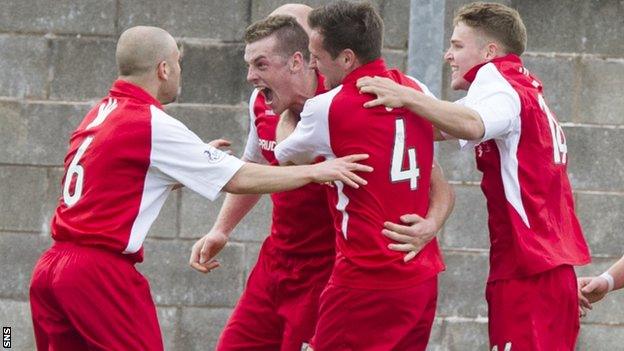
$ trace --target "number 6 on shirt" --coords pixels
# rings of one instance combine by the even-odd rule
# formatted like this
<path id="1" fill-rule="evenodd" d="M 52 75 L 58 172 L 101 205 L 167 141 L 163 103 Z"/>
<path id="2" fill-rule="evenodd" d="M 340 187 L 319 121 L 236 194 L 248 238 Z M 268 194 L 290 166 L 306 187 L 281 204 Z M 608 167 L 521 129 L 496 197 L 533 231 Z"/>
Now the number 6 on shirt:
<path id="1" fill-rule="evenodd" d="M 94 136 L 89 136 L 83 141 L 67 169 L 63 190 L 63 200 L 68 207 L 73 206 L 80 198 L 82 194 L 84 175 L 84 168 L 78 163 L 82 157 L 86 150 L 93 140 Z M 85 129 L 86 130 L 100 125 L 117 106 L 117 100 L 113 99 L 109 99 L 106 103 L 102 103 L 99 108 L 97 116 Z M 75 174 L 76 180 L 74 188 L 74 193 L 70 195 L 70 185 Z"/>
<path id="2" fill-rule="evenodd" d="M 405 128 L 403 119 L 400 118 L 395 121 L 395 134 L 393 151 L 391 165 L 391 171 L 390 173 L 392 182 L 396 182 L 409 180 L 411 190 L 417 190 L 417 180 L 419 176 L 419 171 L 416 160 L 416 152 L 415 148 L 412 148 L 405 150 Z M 407 151 L 408 157 L 408 168 L 404 170 L 403 168 L 404 152 Z"/>

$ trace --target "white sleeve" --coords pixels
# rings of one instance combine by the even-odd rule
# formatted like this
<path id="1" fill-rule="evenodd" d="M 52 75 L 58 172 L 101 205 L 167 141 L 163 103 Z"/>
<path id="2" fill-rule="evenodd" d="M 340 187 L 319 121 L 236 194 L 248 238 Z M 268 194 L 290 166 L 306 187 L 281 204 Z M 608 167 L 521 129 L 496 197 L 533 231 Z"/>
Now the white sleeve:
<path id="1" fill-rule="evenodd" d="M 306 101 L 303 110 L 300 114 L 301 118 L 292 134 L 276 146 L 275 151 L 275 155 L 280 164 L 291 162 L 295 164 L 307 164 L 311 163 L 319 156 L 330 158 L 334 157 L 331 148 L 329 137 L 328 117 L 330 104 L 333 98 L 340 90 L 341 86 L 329 92 L 317 96 L 311 99 Z"/>
<path id="2" fill-rule="evenodd" d="M 521 105 L 519 95 L 502 75 L 498 70 L 494 64 L 490 63 L 483 66 L 479 71 L 474 81 L 471 85 L 465 98 L 462 102 L 463 105 L 476 111 L 480 116 L 486 129 L 483 138 L 476 143 L 492 139 L 501 139 L 508 135 L 520 127 L 520 119 Z"/>
<path id="3" fill-rule="evenodd" d="M 152 125 L 152 139 L 151 162 L 150 167 L 154 167 L 171 179 L 172 183 L 180 183 L 210 200 L 216 199 L 225 185 L 244 164 L 244 162 L 217 149 L 205 143 L 183 124 L 156 107 L 151 105 Z"/>
<path id="4" fill-rule="evenodd" d="M 254 112 L 254 104 L 259 92 L 256 88 L 251 96 L 249 103 L 249 114 L 250 120 L 248 137 L 243 155 L 245 159 L 255 163 L 264 164 L 269 164 L 262 154 L 259 144 L 259 140 L 255 123 L 256 116 Z"/>

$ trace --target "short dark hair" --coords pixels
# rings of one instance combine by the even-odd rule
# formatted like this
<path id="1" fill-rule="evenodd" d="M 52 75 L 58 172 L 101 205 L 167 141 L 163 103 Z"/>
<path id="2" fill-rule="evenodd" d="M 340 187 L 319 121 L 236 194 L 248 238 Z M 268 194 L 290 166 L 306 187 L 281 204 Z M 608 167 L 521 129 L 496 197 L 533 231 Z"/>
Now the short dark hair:
<path id="1" fill-rule="evenodd" d="M 514 54 L 521 55 L 526 48 L 527 38 L 526 28 L 519 14 L 516 10 L 504 5 L 496 3 L 480 2 L 476 2 L 461 7 L 457 12 L 454 19 L 454 26 L 461 22 L 470 27 L 480 31 L 487 36 L 500 42 L 506 51 Z"/>
<path id="2" fill-rule="evenodd" d="M 308 47 L 309 41 L 308 35 L 294 17 L 283 15 L 274 15 L 258 21 L 248 27 L 245 32 L 244 39 L 247 44 L 255 42 L 275 34 L 277 41 L 277 48 L 284 57 L 289 57 L 296 52 L 301 52 L 305 60 L 308 60 L 310 55 Z"/>
<path id="3" fill-rule="evenodd" d="M 318 31 L 323 37 L 323 48 L 331 54 L 333 60 L 345 49 L 351 49 L 356 55 L 362 64 L 372 61 L 381 57 L 381 52 L 383 40 L 383 21 L 371 3 L 356 3 L 345 1 L 338 1 L 315 9 L 309 14 L 308 22 L 311 28 Z"/>

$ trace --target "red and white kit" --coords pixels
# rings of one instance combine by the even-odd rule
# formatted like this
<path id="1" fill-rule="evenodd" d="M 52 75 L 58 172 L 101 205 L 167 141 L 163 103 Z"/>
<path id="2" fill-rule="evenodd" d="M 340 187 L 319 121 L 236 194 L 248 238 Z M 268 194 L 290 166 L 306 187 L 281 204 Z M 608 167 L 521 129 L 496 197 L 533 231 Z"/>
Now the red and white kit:
<path id="1" fill-rule="evenodd" d="M 309 343 L 317 320 L 319 295 L 326 284 L 333 266 L 335 255 L 335 238 L 330 210 L 324 185 L 310 184 L 295 190 L 272 194 L 273 210 L 270 236 L 265 240 L 257 262 L 249 278 L 245 289 L 221 336 L 217 350 L 265 350 L 300 351 L 303 343 Z M 276 128 L 279 117 L 266 105 L 264 95 L 255 90 L 250 98 L 250 130 L 244 154 L 245 159 L 255 163 L 277 165 L 274 153 Z M 318 75 L 318 94 L 324 92 L 322 76 Z"/>
<path id="2" fill-rule="evenodd" d="M 148 231 L 173 187 L 179 183 L 212 200 L 218 196 L 222 188 L 244 163 L 206 144 L 180 122 L 164 113 L 160 103 L 139 87 L 123 80 L 116 80 L 107 96 L 89 112 L 72 135 L 64 164 L 63 193 L 51 222 L 51 230 L 55 245 L 43 254 L 34 269 L 30 290 L 32 314 L 38 350 L 120 349 L 133 350 L 161 350 L 163 346 L 155 309 L 146 279 L 134 269 L 134 264 L 143 260 L 142 245 Z"/>
<path id="3" fill-rule="evenodd" d="M 385 110 L 384 106 L 366 110 L 362 105 L 372 97 L 366 94 L 360 94 L 355 84 L 358 78 L 365 76 L 383 76 L 420 91 L 425 90 L 424 86 L 395 70 L 388 70 L 380 58 L 358 68 L 345 77 L 341 86 L 307 101 L 294 133 L 276 147 L 276 157 L 280 162 L 309 163 L 319 156 L 329 159 L 364 152 L 371 157 L 364 162 L 373 167 L 374 172 L 361 175 L 369 182 L 366 186 L 356 189 L 346 187 L 339 181 L 329 193 L 337 239 L 337 254 L 335 266 L 328 285 L 321 296 L 319 318 L 314 339 L 315 350 L 424 350 L 434 316 L 437 292 L 437 275 L 444 267 L 436 239 L 432 241 L 409 263 L 403 261 L 404 254 L 386 248 L 392 242 L 381 234 L 384 221 L 399 222 L 400 216 L 410 213 L 426 216 L 429 203 L 430 178 L 433 159 L 433 135 L 431 123 L 404 109 Z"/>
<path id="4" fill-rule="evenodd" d="M 585 264 L 590 261 L 589 251 L 575 212 L 572 192 L 567 173 L 567 146 L 563 130 L 544 101 L 542 83 L 528 72 L 518 56 L 511 54 L 474 67 L 464 76 L 471 84 L 466 97 L 458 102 L 477 111 L 484 122 L 485 134 L 481 142 L 464 143 L 464 147 L 475 144 L 477 167 L 483 174 L 481 186 L 487 200 L 491 246 L 488 294 L 491 346 L 503 351 L 508 343 L 515 350 L 573 350 L 578 328 L 578 306 L 575 275 L 572 266 Z M 523 283 L 539 292 L 530 296 L 535 299 L 526 304 L 527 295 L 517 294 Z M 544 309 L 547 304 L 555 319 L 543 320 Z M 516 306 L 514 313 L 507 313 L 505 305 Z M 526 333 L 535 328 L 539 325 L 541 330 Z"/>

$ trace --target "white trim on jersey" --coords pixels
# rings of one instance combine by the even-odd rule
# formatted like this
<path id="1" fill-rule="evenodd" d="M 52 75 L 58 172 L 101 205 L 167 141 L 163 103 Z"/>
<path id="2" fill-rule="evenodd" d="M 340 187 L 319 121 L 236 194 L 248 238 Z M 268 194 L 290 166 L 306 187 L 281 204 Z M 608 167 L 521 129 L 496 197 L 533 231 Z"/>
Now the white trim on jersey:
<path id="1" fill-rule="evenodd" d="M 484 122 L 485 132 L 483 139 L 476 141 L 470 141 L 460 140 L 461 149 L 465 149 L 469 146 L 474 146 L 480 142 L 493 139 L 496 143 L 500 154 L 500 160 L 501 176 L 507 201 L 513 206 L 527 227 L 531 227 L 522 201 L 518 170 L 517 152 L 521 133 L 521 104 L 519 95 L 494 64 L 488 63 L 479 70 L 465 97 L 457 102 L 478 112 Z"/>
<path id="2" fill-rule="evenodd" d="M 475 145 L 483 141 L 494 139 L 503 139 L 510 133 L 519 129 L 519 124 L 521 108 L 520 98 L 518 94 L 508 81 L 504 78 L 493 63 L 489 63 L 480 68 L 465 97 L 459 101 L 461 104 L 474 110 L 479 114 L 483 122 L 485 131 L 481 140 L 470 141 L 468 144 Z"/>
<path id="3" fill-rule="evenodd" d="M 125 254 L 131 254 L 135 253 L 140 249 L 151 226 L 157 217 L 168 196 L 174 185 L 171 182 L 170 178 L 163 174 L 158 170 L 150 167 L 145 178 L 139 211 L 132 226 L 127 246 L 123 252 Z"/>
<path id="4" fill-rule="evenodd" d="M 258 89 L 254 89 L 251 95 L 249 102 L 249 114 L 250 120 L 249 131 L 248 136 L 243 155 L 243 158 L 247 160 L 255 163 L 264 164 L 268 164 L 268 161 L 263 157 L 261 149 L 259 143 L 259 139 L 255 122 L 257 116 L 255 115 L 254 111 L 254 107 L 259 91 Z"/>
<path id="5" fill-rule="evenodd" d="M 344 193 L 344 183 L 340 181 L 336 181 L 335 183 L 338 197 L 338 201 L 336 205 L 336 209 L 339 210 L 342 214 L 341 230 L 346 241 L 348 238 L 347 230 L 348 228 L 349 215 L 346 210 L 346 206 L 347 206 L 350 200 Z"/>
<path id="6" fill-rule="evenodd" d="M 245 163 L 205 143 L 183 124 L 155 106 L 150 106 L 151 118 L 151 143 L 150 164 L 145 179 L 139 212 L 133 224 L 128 243 L 124 253 L 134 253 L 139 250 L 151 225 L 155 220 L 167 197 L 174 185 L 181 184 L 211 200 L 215 200 L 225 185 Z"/>
<path id="7" fill-rule="evenodd" d="M 275 155 L 280 164 L 291 162 L 295 164 L 308 164 L 314 161 L 315 157 L 322 156 L 328 159 L 335 157 L 330 145 L 328 124 L 329 110 L 332 101 L 335 96 L 342 88 L 342 84 L 330 91 L 307 100 L 301 113 L 301 118 L 292 134 L 276 146 L 275 151 Z"/>
<path id="8" fill-rule="evenodd" d="M 275 155 L 280 164 L 291 162 L 297 164 L 306 164 L 311 163 L 317 156 L 322 156 L 328 159 L 334 159 L 336 156 L 331 148 L 328 122 L 330 105 L 333 99 L 342 90 L 342 85 L 331 90 L 308 100 L 307 100 L 301 113 L 301 118 L 292 134 L 276 146 L 275 151 Z M 349 215 L 345 209 L 350 199 L 343 193 L 344 183 L 335 181 L 338 197 L 338 202 L 335 208 L 342 213 L 342 224 L 341 229 L 346 240 L 347 237 L 347 231 Z"/>

